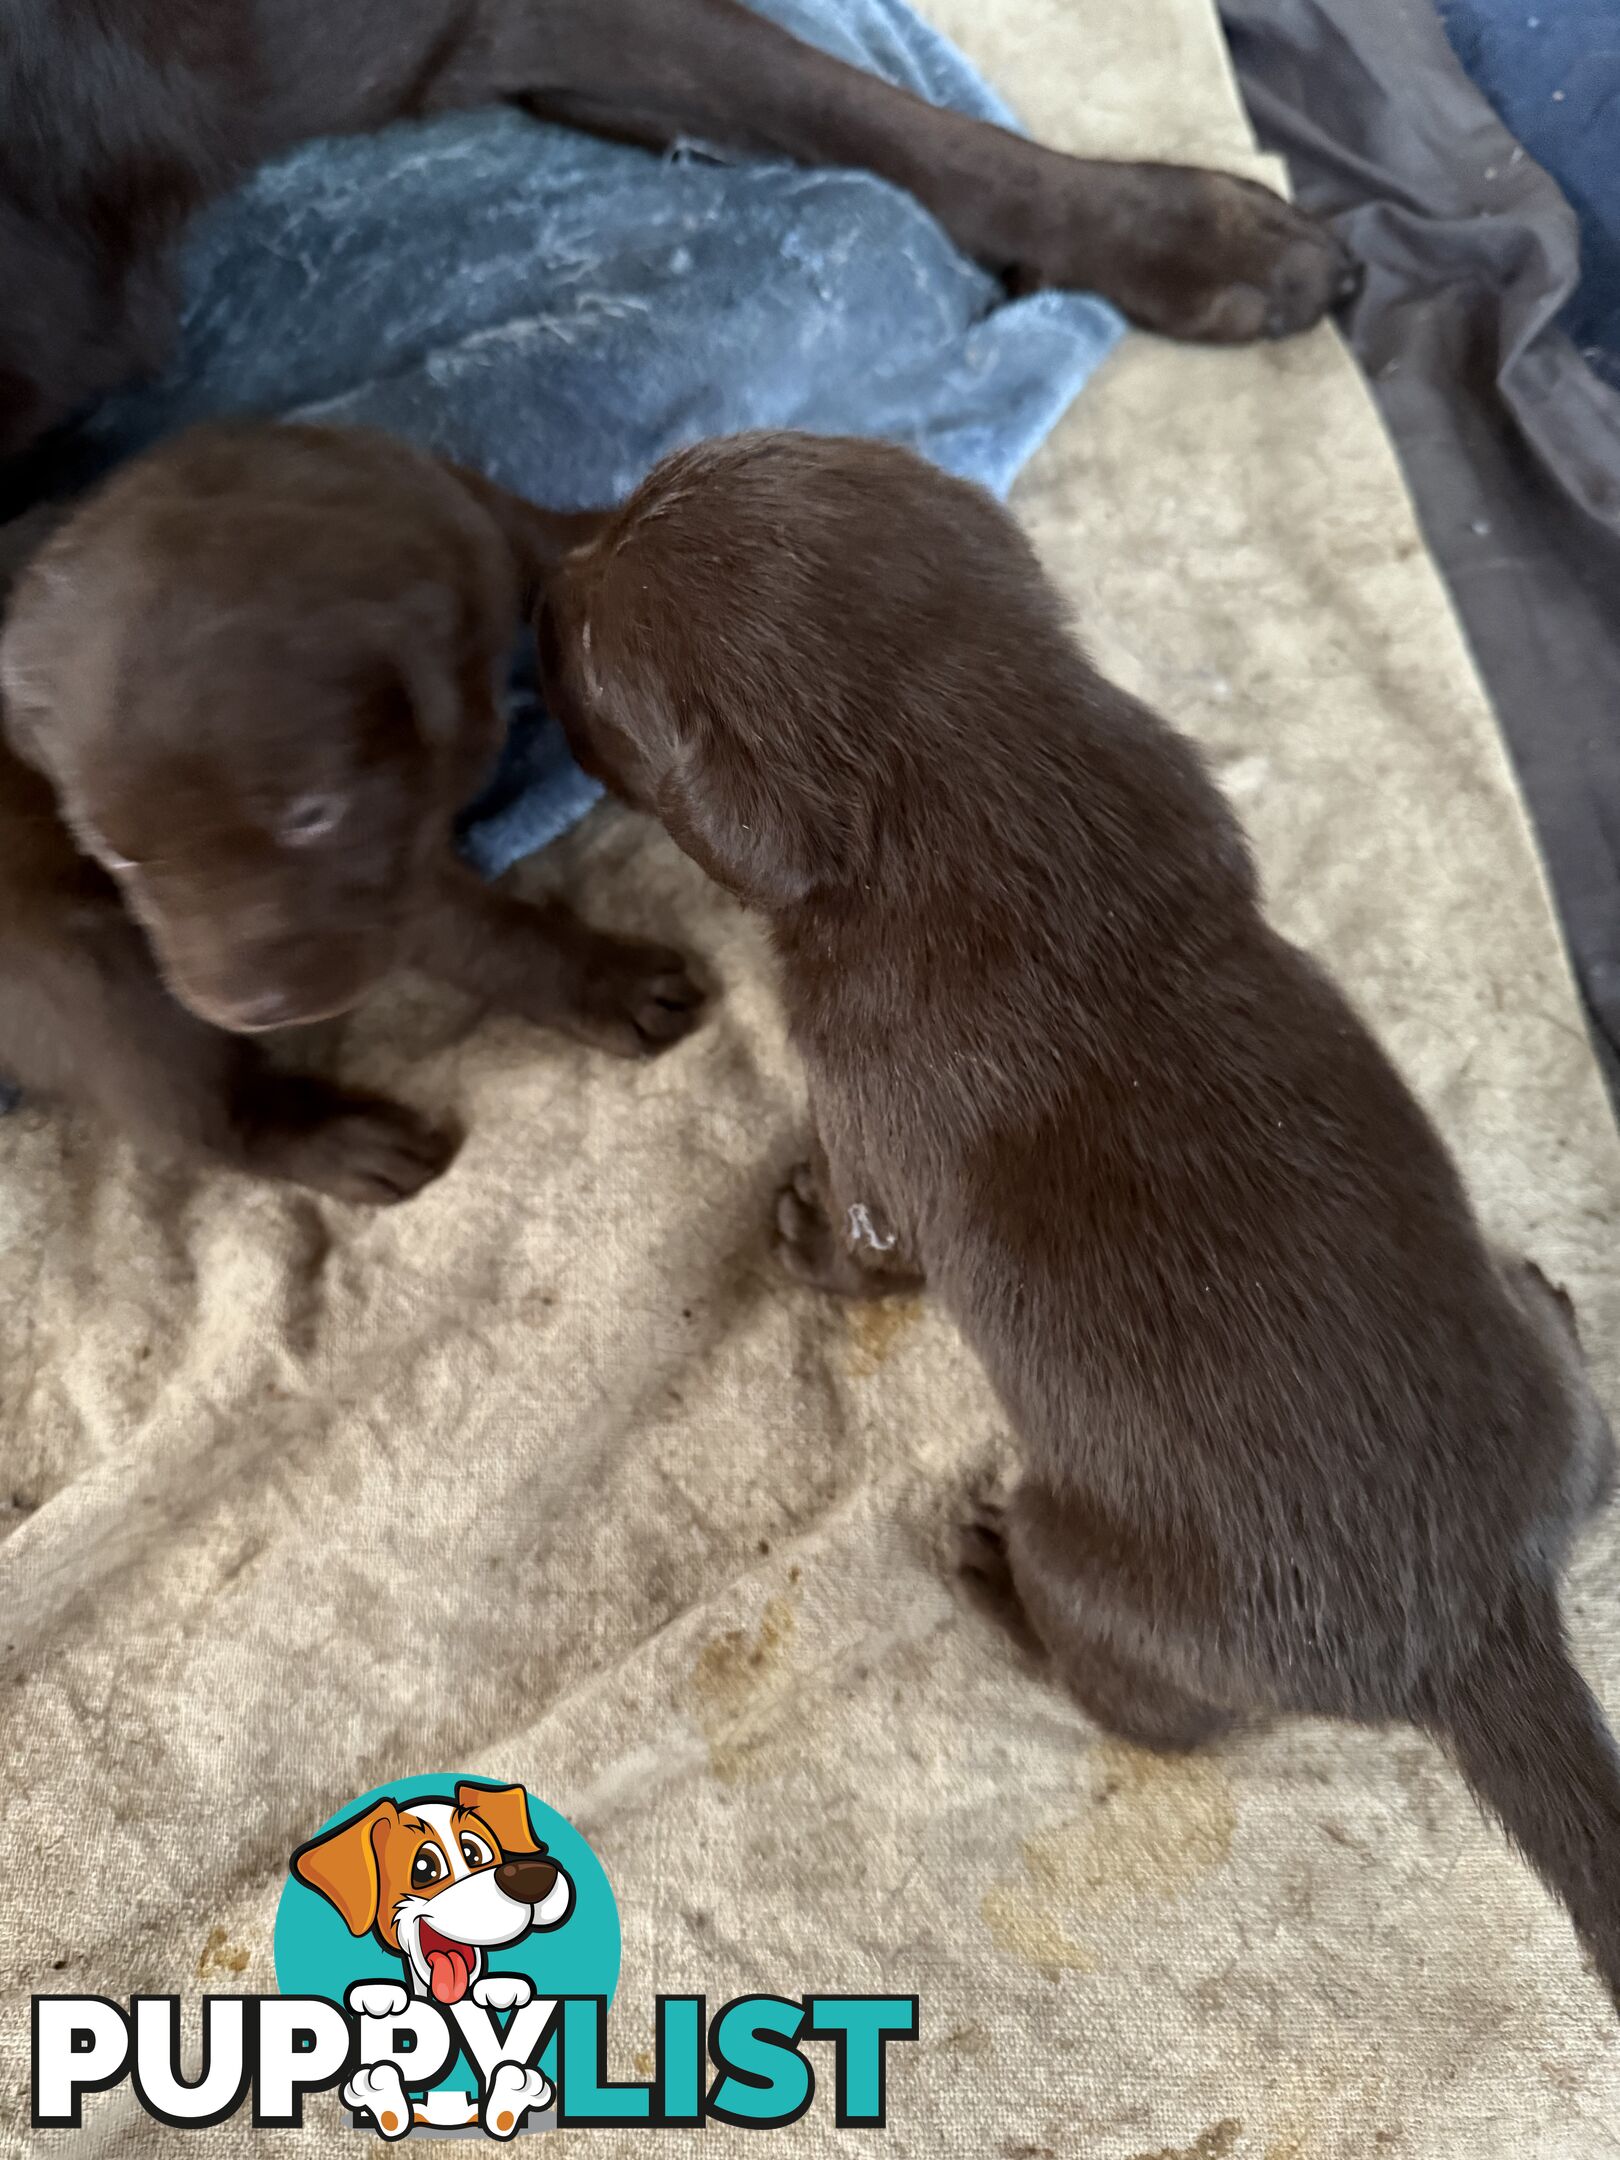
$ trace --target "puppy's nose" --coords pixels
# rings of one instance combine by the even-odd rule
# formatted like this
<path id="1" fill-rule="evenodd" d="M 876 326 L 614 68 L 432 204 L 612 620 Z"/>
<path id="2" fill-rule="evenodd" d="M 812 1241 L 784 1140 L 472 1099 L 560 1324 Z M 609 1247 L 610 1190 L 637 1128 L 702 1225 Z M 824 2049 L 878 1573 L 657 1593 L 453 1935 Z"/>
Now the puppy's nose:
<path id="1" fill-rule="evenodd" d="M 552 1889 L 559 1873 L 555 1864 L 545 1857 L 529 1857 L 521 1859 L 503 1861 L 496 1869 L 496 1880 L 500 1889 L 517 1902 L 530 1905 L 540 1904 Z"/>

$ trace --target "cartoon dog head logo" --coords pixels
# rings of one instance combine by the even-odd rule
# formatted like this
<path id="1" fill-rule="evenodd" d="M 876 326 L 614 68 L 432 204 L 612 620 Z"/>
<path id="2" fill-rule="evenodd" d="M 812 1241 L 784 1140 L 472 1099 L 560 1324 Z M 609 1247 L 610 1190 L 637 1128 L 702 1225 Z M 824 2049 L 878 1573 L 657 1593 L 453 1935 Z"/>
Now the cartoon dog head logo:
<path id="1" fill-rule="evenodd" d="M 354 1937 L 369 1935 L 403 1962 L 410 1991 L 448 2007 L 460 2002 L 484 1973 L 487 1953 L 563 1924 L 574 1904 L 574 1883 L 531 1830 L 526 1794 L 521 1786 L 489 1787 L 461 1781 L 448 1797 L 384 1798 L 297 1849 L 291 1872 L 335 1907 Z"/>

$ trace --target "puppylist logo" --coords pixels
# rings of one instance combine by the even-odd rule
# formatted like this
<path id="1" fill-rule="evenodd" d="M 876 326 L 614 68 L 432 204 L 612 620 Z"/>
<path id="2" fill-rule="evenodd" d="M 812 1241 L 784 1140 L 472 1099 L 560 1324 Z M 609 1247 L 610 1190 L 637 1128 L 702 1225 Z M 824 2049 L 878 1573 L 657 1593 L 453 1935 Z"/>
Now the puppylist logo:
<path id="1" fill-rule="evenodd" d="M 174 2128 L 211 2128 L 249 2108 L 255 2129 L 299 2128 L 306 2100 L 339 2107 L 348 2126 L 394 2143 L 419 2129 L 435 2137 L 505 2140 L 555 2127 L 696 2128 L 711 2120 L 766 2130 L 798 2122 L 827 2085 L 839 2127 L 885 2127 L 888 2041 L 917 2038 L 917 1998 L 834 1995 L 737 1997 L 711 2016 L 705 1996 L 656 1998 L 654 2073 L 646 2083 L 612 2083 L 607 2074 L 608 2011 L 620 1973 L 620 1925 L 611 1884 L 591 1848 L 566 1819 L 519 1787 L 465 1776 L 396 1780 L 339 1811 L 293 1854 L 274 1929 L 277 1994 L 203 1996 L 199 2066 L 183 2075 L 182 2005 L 177 1997 L 36 1996 L 33 2001 L 32 2126 L 81 2128 L 86 2099 L 127 2081 L 144 2112 Z"/>

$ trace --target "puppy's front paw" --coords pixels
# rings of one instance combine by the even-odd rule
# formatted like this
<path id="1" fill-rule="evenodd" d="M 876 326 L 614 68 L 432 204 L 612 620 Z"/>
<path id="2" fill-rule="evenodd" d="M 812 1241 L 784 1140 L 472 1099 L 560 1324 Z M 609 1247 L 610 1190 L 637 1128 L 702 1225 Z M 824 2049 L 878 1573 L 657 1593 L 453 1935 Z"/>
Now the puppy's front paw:
<path id="1" fill-rule="evenodd" d="M 294 1183 L 350 1204 L 379 1207 L 407 1200 L 444 1171 L 456 1152 L 457 1141 L 403 1106 L 382 1098 L 353 1094 L 311 1076 L 256 1075 L 236 1108 L 246 1165 L 263 1176 Z"/>
<path id="2" fill-rule="evenodd" d="M 681 954 L 671 949 L 635 941 L 602 937 L 594 939 L 582 963 L 576 1006 L 572 1018 L 564 1023 L 579 1039 L 617 1055 L 639 1059 L 657 1055 L 690 1033 L 700 1018 L 706 997 Z"/>
<path id="3" fill-rule="evenodd" d="M 303 1136 L 282 1174 L 313 1190 L 355 1206 L 386 1207 L 410 1199 L 445 1171 L 457 1150 L 454 1140 L 402 1106 L 381 1101 L 353 1104 Z"/>

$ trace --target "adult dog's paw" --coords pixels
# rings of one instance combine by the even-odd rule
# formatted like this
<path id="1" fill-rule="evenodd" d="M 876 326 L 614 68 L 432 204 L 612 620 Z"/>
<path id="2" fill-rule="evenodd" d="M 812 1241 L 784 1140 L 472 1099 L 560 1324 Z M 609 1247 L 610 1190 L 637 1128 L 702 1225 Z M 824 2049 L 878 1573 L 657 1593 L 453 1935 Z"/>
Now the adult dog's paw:
<path id="1" fill-rule="evenodd" d="M 1287 337 L 1308 329 L 1357 291 L 1362 274 L 1355 260 L 1331 231 L 1268 188 L 1236 176 L 1172 165 L 1101 165 L 1067 160 L 1073 169 L 1067 182 L 1044 193 L 1034 214 L 1034 231 L 1011 274 L 1017 287 L 1072 286 L 1099 291 L 1141 327 L 1181 340 L 1234 344 Z"/>

